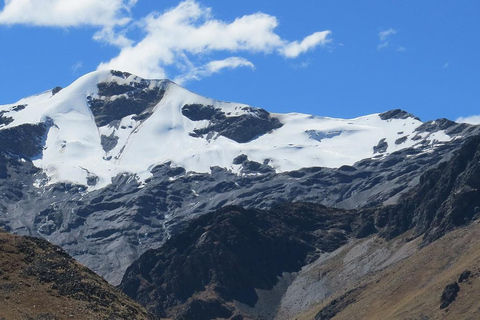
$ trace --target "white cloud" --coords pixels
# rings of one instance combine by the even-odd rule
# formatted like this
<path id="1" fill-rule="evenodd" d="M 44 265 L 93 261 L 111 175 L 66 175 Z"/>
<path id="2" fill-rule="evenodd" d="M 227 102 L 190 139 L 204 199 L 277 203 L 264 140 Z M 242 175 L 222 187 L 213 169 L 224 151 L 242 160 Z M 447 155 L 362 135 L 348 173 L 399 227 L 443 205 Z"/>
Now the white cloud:
<path id="1" fill-rule="evenodd" d="M 395 29 L 391 28 L 390 29 L 379 32 L 379 38 L 381 42 L 387 41 L 388 38 L 392 35 L 396 34 L 398 32 Z"/>
<path id="2" fill-rule="evenodd" d="M 92 26 L 98 28 L 93 36 L 93 40 L 119 47 L 121 52 L 115 57 L 99 65 L 98 69 L 116 69 L 128 71 L 147 78 L 167 78 L 166 68 L 172 76 L 182 82 L 201 79 L 224 70 L 242 67 L 255 68 L 251 62 L 238 55 L 247 54 L 277 54 L 291 60 L 310 50 L 329 43 L 330 30 L 315 32 L 301 40 L 291 42 L 281 38 L 275 31 L 278 25 L 278 18 L 260 12 L 236 18 L 234 21 L 224 21 L 214 18 L 211 8 L 202 6 L 195 0 L 184 0 L 176 6 L 161 13 L 152 13 L 139 21 L 131 21 L 130 10 L 139 0 L 5 0 L 5 4 L 0 13 L 0 25 L 11 25 L 18 24 L 47 27 L 64 27 Z M 129 39 L 128 32 L 137 27 L 144 38 L 138 39 Z M 72 68 L 77 71 L 81 66 Z"/>
<path id="3" fill-rule="evenodd" d="M 480 124 L 480 115 L 471 115 L 473 116 L 461 117 L 457 118 L 455 121 L 455 122 L 460 123 L 465 123 L 477 125 Z"/>
<path id="4" fill-rule="evenodd" d="M 384 30 L 379 32 L 378 35 L 380 42 L 380 43 L 377 47 L 378 50 L 381 50 L 386 48 L 390 46 L 390 40 L 391 36 L 395 35 L 397 32 L 395 29 L 391 28 L 390 29 Z M 399 47 L 403 49 L 398 51 L 405 51 L 405 48 L 401 47 Z"/>
<path id="5" fill-rule="evenodd" d="M 37 26 L 62 27 L 71 27 L 84 25 L 101 26 L 105 26 L 124 25 L 130 21 L 127 15 L 130 9 L 138 0 L 5 0 L 5 5 L 3 9 L 0 13 L 0 24 L 8 25 L 21 24 Z"/>
<path id="6" fill-rule="evenodd" d="M 188 73 L 181 75 L 174 79 L 175 83 L 182 84 L 191 80 L 199 80 L 203 78 L 207 77 L 220 72 L 225 69 L 235 69 L 241 67 L 248 67 L 255 70 L 254 64 L 247 60 L 243 58 L 239 57 L 231 57 L 223 60 L 215 60 L 208 63 L 203 66 L 199 67 L 191 67 Z"/>
<path id="7" fill-rule="evenodd" d="M 112 27 L 104 27 L 103 29 L 99 31 L 94 34 L 93 39 L 100 42 L 104 42 L 121 48 L 129 46 L 133 44 L 133 41 L 127 38 L 124 34 L 117 32 L 116 33 Z"/>
<path id="8" fill-rule="evenodd" d="M 190 60 L 200 60 L 205 59 L 214 52 L 223 52 L 236 53 L 240 52 L 269 54 L 276 53 L 287 58 L 294 58 L 305 52 L 328 42 L 329 31 L 316 32 L 301 41 L 290 42 L 283 39 L 273 31 L 279 25 L 276 17 L 262 13 L 257 13 L 240 17 L 230 23 L 212 18 L 212 9 L 200 6 L 195 0 L 187 0 L 161 14 L 151 14 L 138 23 L 147 35 L 137 43 L 123 46 L 118 56 L 99 65 L 99 69 L 116 69 L 125 70 L 144 77 L 153 78 L 166 77 L 165 67 L 174 66 L 182 72 L 178 79 L 192 79 L 214 73 L 211 68 L 224 66 L 220 69 L 248 66 L 245 59 L 237 57 L 211 62 L 214 64 L 202 63 L 203 67 L 196 67 Z M 117 41 L 112 41 L 108 38 L 116 39 L 110 34 L 104 37 L 97 33 L 97 39 L 118 45 Z"/>
<path id="9" fill-rule="evenodd" d="M 386 48 L 390 45 L 389 41 L 386 41 L 381 43 L 377 46 L 378 51 L 379 50 Z"/>
<path id="10" fill-rule="evenodd" d="M 288 44 L 283 48 L 282 52 L 286 57 L 291 58 L 296 58 L 301 54 L 319 45 L 323 45 L 331 41 L 327 38 L 331 31 L 320 31 L 322 32 L 317 32 L 309 36 L 305 37 L 302 42 L 295 41 Z"/>

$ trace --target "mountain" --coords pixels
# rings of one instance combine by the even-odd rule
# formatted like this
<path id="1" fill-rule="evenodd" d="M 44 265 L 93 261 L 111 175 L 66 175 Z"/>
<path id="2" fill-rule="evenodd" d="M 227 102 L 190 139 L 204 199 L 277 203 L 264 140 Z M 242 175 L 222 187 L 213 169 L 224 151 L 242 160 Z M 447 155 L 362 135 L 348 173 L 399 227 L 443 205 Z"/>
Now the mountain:
<path id="1" fill-rule="evenodd" d="M 441 119 L 423 123 L 416 117 L 402 110 L 394 110 L 353 119 L 338 119 L 298 114 L 276 114 L 241 104 L 217 101 L 194 94 L 167 80 L 147 80 L 121 71 L 102 71 L 85 75 L 66 88 L 57 88 L 0 108 L 0 226 L 12 233 L 42 237 L 60 246 L 75 258 L 114 284 L 118 284 L 129 265 L 147 250 L 161 247 L 168 238 L 185 228 L 189 221 L 200 215 L 231 205 L 252 209 L 268 210 L 282 203 L 307 202 L 343 209 L 368 208 L 396 203 L 400 196 L 418 184 L 422 173 L 451 158 L 468 137 L 478 135 L 479 127 Z"/>
<path id="2" fill-rule="evenodd" d="M 334 209 L 315 204 L 295 203 L 282 205 L 266 211 L 229 207 L 206 214 L 190 222 L 188 226 L 170 239 L 160 248 L 146 251 L 127 270 L 120 286 L 123 291 L 158 315 L 181 319 L 401 319 L 473 319 L 478 317 L 479 303 L 475 291 L 480 285 L 478 262 L 480 258 L 479 226 L 480 208 L 480 136 L 469 138 L 449 161 L 425 172 L 420 178 L 419 184 L 402 195 L 396 204 L 351 210 Z"/>
<path id="3" fill-rule="evenodd" d="M 44 177 L 36 182 L 38 186 L 49 186 L 63 181 L 86 186 L 88 191 L 98 190 L 112 184 L 112 179 L 123 173 L 129 173 L 141 184 L 153 176 L 152 167 L 169 162 L 174 167 L 181 167 L 187 172 L 210 173 L 212 167 L 217 166 L 238 174 L 242 172 L 242 157 L 266 165 L 278 173 L 313 167 L 339 168 L 343 165 L 351 165 L 360 160 L 421 145 L 433 147 L 452 140 L 454 136 L 447 134 L 443 128 L 428 130 L 418 129 L 422 124 L 418 119 L 404 112 L 399 111 L 347 120 L 324 118 L 300 114 L 270 114 L 265 110 L 234 103 L 219 102 L 196 95 L 167 80 L 145 80 L 126 73 L 112 72 L 95 72 L 81 78 L 67 88 L 21 100 L 13 105 L 2 106 L 2 129 L 7 131 L 27 125 L 44 127 L 45 134 L 42 152 L 32 159 L 34 165 L 42 170 Z"/>
<path id="4" fill-rule="evenodd" d="M 142 306 L 127 297 L 100 277 L 68 256 L 61 248 L 39 238 L 15 236 L 0 230 L 0 319 L 126 319 L 155 319 L 152 315 L 148 314 Z"/>

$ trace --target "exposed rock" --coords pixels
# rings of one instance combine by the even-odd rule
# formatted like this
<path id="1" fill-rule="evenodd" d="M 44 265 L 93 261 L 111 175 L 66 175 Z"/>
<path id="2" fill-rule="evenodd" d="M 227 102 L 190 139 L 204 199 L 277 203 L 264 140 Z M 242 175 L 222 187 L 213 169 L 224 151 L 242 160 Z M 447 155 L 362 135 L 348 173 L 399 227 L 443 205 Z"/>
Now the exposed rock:
<path id="1" fill-rule="evenodd" d="M 17 105 L 13 107 L 12 106 L 12 111 L 13 111 L 17 112 L 22 110 L 25 109 L 26 105 L 27 106 L 26 104 L 21 104 L 23 105 Z"/>
<path id="2" fill-rule="evenodd" d="M 429 121 L 424 123 L 415 130 L 416 131 L 421 133 L 422 132 L 434 132 L 439 130 L 443 130 L 450 129 L 453 127 L 460 125 L 450 120 L 443 118 L 432 121 Z"/>
<path id="3" fill-rule="evenodd" d="M 425 172 L 420 178 L 420 183 L 399 199 L 398 205 L 381 209 L 376 213 L 376 228 L 383 228 L 380 234 L 389 240 L 411 228 L 415 228 L 416 235 L 424 235 L 425 243 L 432 242 L 454 228 L 466 224 L 479 215 L 474 209 L 480 206 L 480 198 L 479 194 L 480 186 L 480 136 L 469 138 L 451 160 L 442 163 L 436 168 Z"/>
<path id="4" fill-rule="evenodd" d="M 248 107 L 248 112 L 238 116 L 229 116 L 219 109 L 215 109 L 211 106 L 195 105 L 187 105 L 182 108 L 182 113 L 193 121 L 204 120 L 211 121 L 208 127 L 201 129 L 195 129 L 193 135 L 198 137 L 203 136 L 211 136 L 215 134 L 223 136 L 240 143 L 245 143 L 250 141 L 259 136 L 279 128 L 284 125 L 276 118 L 271 117 L 269 113 L 262 109 Z"/>
<path id="5" fill-rule="evenodd" d="M 440 305 L 440 309 L 442 309 L 446 308 L 453 302 L 454 302 L 460 290 L 460 288 L 457 282 L 455 282 L 446 286 L 443 292 L 440 300 L 441 304 Z"/>
<path id="6" fill-rule="evenodd" d="M 458 282 L 461 283 L 466 281 L 470 278 L 471 274 L 471 271 L 470 270 L 466 270 L 464 271 L 460 274 Z"/>
<path id="7" fill-rule="evenodd" d="M 0 131 L 0 148 L 2 149 L 2 153 L 7 153 L 26 158 L 30 158 L 39 155 L 43 148 L 45 135 L 47 131 L 47 126 L 43 124 L 34 125 L 28 124 L 24 124 L 13 128 L 5 129 Z"/>
<path id="8" fill-rule="evenodd" d="M 357 297 L 361 291 L 361 288 L 357 288 L 347 292 L 339 297 L 333 300 L 325 307 L 315 316 L 314 320 L 329 320 L 335 317 L 335 315 L 341 311 L 349 305 L 355 302 Z"/>
<path id="9" fill-rule="evenodd" d="M 395 143 L 397 145 L 404 143 L 407 139 L 409 137 L 405 136 L 403 137 L 402 137 L 396 140 Z"/>
<path id="10" fill-rule="evenodd" d="M 244 154 L 242 154 L 233 159 L 233 164 L 240 165 L 238 164 L 242 164 L 249 159 L 248 158 L 245 154 Z"/>
<path id="11" fill-rule="evenodd" d="M 54 95 L 61 91 L 63 88 L 59 86 L 58 86 L 52 89 L 52 95 Z"/>
<path id="12" fill-rule="evenodd" d="M 282 273 L 298 271 L 303 265 L 320 251 L 332 251 L 346 243 L 357 215 L 353 212 L 327 208 L 323 206 L 308 204 L 292 204 L 275 208 L 269 211 L 247 210 L 235 207 L 229 207 L 199 217 L 165 243 L 160 249 L 146 251 L 126 272 L 120 287 L 126 294 L 145 305 L 150 310 L 160 316 L 181 316 L 188 305 L 189 319 L 200 319 L 210 307 L 228 317 L 234 313 L 228 306 L 228 302 L 237 301 L 253 307 L 258 299 L 255 289 L 269 290 L 274 287 Z M 192 305 L 191 297 L 197 295 L 216 297 L 208 303 L 202 300 Z M 219 300 L 223 307 L 219 307 Z"/>
<path id="13" fill-rule="evenodd" d="M 307 130 L 305 133 L 309 135 L 312 139 L 319 141 L 323 140 L 324 139 L 329 139 L 339 135 L 342 134 L 343 131 L 333 131 L 325 133 L 320 131 L 312 130 Z"/>
<path id="14" fill-rule="evenodd" d="M 373 153 L 385 153 L 388 148 L 388 142 L 387 144 L 385 137 L 378 142 L 377 146 L 374 146 L 373 149 Z"/>
<path id="15" fill-rule="evenodd" d="M 118 142 L 118 136 L 115 136 L 115 134 L 113 131 L 109 136 L 103 135 L 101 137 L 101 143 L 104 151 L 107 152 L 112 151 L 110 150 L 114 149 Z"/>
<path id="16" fill-rule="evenodd" d="M 100 127 L 111 123 L 116 120 L 119 120 L 128 115 L 136 115 L 135 119 L 140 121 L 148 118 L 151 114 L 152 108 L 162 99 L 165 92 L 165 87 L 170 82 L 165 80 L 158 86 L 152 89 L 149 88 L 149 83 L 145 80 L 137 82 L 132 82 L 128 85 L 121 85 L 116 82 L 99 83 L 98 87 L 100 98 L 96 99 L 90 97 L 89 101 L 89 105 L 95 118 L 96 125 Z"/>
<path id="17" fill-rule="evenodd" d="M 209 105 L 189 104 L 191 105 L 186 105 L 182 107 L 182 114 L 186 117 L 193 121 L 208 120 L 212 119 L 215 115 L 220 114 L 222 113 L 219 109 L 215 109 L 213 106 Z"/>
<path id="18" fill-rule="evenodd" d="M 420 120 L 419 118 L 403 110 L 399 109 L 395 109 L 379 114 L 379 115 L 382 120 L 397 119 L 405 119 L 410 118 L 418 120 Z"/>

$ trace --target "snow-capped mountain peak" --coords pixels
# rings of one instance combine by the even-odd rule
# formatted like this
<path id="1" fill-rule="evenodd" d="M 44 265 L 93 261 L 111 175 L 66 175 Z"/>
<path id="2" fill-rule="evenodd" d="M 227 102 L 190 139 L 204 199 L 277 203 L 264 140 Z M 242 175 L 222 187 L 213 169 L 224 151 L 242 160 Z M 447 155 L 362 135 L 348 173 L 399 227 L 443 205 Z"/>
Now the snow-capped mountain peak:
<path id="1" fill-rule="evenodd" d="M 413 116 L 398 110 L 351 119 L 338 119 L 294 113 L 286 114 L 271 114 L 264 110 L 237 103 L 222 102 L 200 96 L 189 91 L 168 80 L 146 80 L 130 74 L 117 71 L 97 71 L 84 76 L 62 90 L 57 89 L 21 100 L 14 104 L 0 106 L 0 130 L 5 130 L 27 124 L 42 124 L 46 129 L 43 151 L 32 159 L 35 166 L 42 169 L 46 177 L 39 185 L 66 181 L 89 186 L 89 191 L 109 185 L 114 177 L 123 173 L 129 173 L 142 182 L 151 177 L 151 170 L 157 165 L 169 162 L 188 171 L 201 173 L 210 172 L 211 167 L 218 166 L 242 175 L 242 158 L 269 166 L 277 172 L 291 171 L 306 167 L 338 167 L 352 164 L 365 158 L 380 157 L 405 148 L 417 146 L 428 149 L 438 144 L 453 139 L 442 130 L 421 131 L 422 122 Z"/>

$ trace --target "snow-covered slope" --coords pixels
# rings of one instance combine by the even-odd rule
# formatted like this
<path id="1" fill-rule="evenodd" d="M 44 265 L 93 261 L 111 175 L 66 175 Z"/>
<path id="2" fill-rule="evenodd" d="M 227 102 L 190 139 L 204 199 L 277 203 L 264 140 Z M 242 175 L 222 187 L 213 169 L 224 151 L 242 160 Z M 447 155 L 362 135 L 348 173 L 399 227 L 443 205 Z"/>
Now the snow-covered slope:
<path id="1" fill-rule="evenodd" d="M 338 119 L 294 113 L 288 114 L 269 114 L 263 110 L 240 104 L 217 101 L 197 95 L 167 80 L 145 80 L 130 74 L 113 71 L 99 71 L 85 75 L 69 86 L 54 94 L 50 91 L 21 100 L 14 104 L 0 106 L 1 123 L 0 130 L 27 124 L 45 123 L 48 129 L 43 152 L 34 159 L 34 165 L 42 169 L 48 179 L 38 182 L 38 186 L 66 181 L 89 186 L 89 190 L 103 188 L 111 183 L 112 178 L 124 172 L 133 173 L 139 181 L 143 182 L 151 176 L 151 169 L 156 165 L 168 162 L 192 172 L 209 173 L 212 166 L 219 166 L 241 175 L 241 165 L 235 159 L 240 155 L 246 155 L 249 160 L 267 164 L 279 172 L 291 171 L 306 167 L 324 167 L 337 168 L 343 165 L 351 165 L 360 160 L 373 157 L 382 157 L 395 151 L 414 146 L 434 146 L 452 139 L 443 130 L 431 132 L 417 130 L 423 123 L 410 115 L 403 112 L 370 115 L 353 119 Z M 251 130 L 255 136 L 235 137 Z"/>

